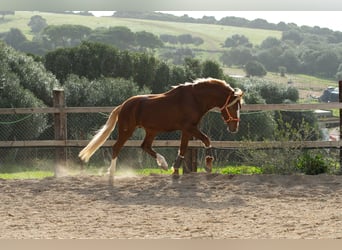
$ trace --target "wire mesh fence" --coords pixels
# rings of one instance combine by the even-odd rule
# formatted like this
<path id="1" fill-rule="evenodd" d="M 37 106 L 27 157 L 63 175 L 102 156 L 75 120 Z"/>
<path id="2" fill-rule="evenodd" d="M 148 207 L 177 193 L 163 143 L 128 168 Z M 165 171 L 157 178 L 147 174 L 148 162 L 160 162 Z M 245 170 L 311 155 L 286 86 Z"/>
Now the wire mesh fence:
<path id="1" fill-rule="evenodd" d="M 229 134 L 219 112 L 210 112 L 204 116 L 200 125 L 202 131 L 207 134 L 212 141 L 223 141 L 227 143 L 237 141 L 242 142 L 244 146 L 235 148 L 229 147 L 214 147 L 214 168 L 223 168 L 227 166 L 237 166 L 246 165 L 262 167 L 266 169 L 276 166 L 280 173 L 289 173 L 296 164 L 297 159 L 306 152 L 310 152 L 332 162 L 337 166 L 339 162 L 339 148 L 331 148 L 305 147 L 300 144 L 292 147 L 282 147 L 280 143 L 276 148 L 266 145 L 275 141 L 282 142 L 311 140 L 315 141 L 328 140 L 322 132 L 324 128 L 316 120 L 309 124 L 297 125 L 285 122 L 288 115 L 292 119 L 304 119 L 308 112 L 312 115 L 313 111 L 272 111 L 256 111 L 242 112 L 239 132 L 235 134 Z M 0 142 L 35 141 L 55 141 L 55 124 L 54 113 L 32 113 L 26 114 L 0 114 Z M 42 177 L 54 175 L 56 163 L 56 147 L 52 146 L 45 147 L 39 146 L 2 147 L 0 149 L 0 173 L 24 172 L 29 176 L 30 171 L 40 172 Z M 106 122 L 109 112 L 74 112 L 66 114 L 66 141 L 89 141 L 94 133 Z M 68 173 L 84 170 L 97 174 L 105 173 L 110 163 L 111 157 L 111 147 L 105 146 L 99 149 L 91 159 L 89 163 L 85 165 L 79 160 L 78 155 L 83 146 L 74 145 L 65 148 L 67 162 L 63 169 Z M 158 168 L 155 160 L 144 152 L 137 145 L 122 148 L 118 158 L 118 169 L 135 169 Z M 155 149 L 165 157 L 170 167 L 176 158 L 179 149 L 175 146 L 169 147 L 162 146 Z M 161 133 L 156 137 L 156 141 L 180 140 L 180 131 L 168 133 Z M 197 163 L 199 168 L 204 167 L 205 149 L 196 147 Z M 130 139 L 139 141 L 144 138 L 144 129 L 137 129 Z M 250 142 L 261 142 L 263 146 L 256 148 L 250 147 Z M 115 129 L 108 140 L 115 140 L 118 134 Z"/>

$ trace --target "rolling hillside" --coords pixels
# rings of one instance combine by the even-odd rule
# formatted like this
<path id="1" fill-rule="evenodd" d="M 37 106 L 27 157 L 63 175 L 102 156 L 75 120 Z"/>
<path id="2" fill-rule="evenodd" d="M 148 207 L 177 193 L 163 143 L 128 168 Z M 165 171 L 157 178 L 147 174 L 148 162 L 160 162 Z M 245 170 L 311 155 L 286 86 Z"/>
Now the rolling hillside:
<path id="1" fill-rule="evenodd" d="M 49 25 L 76 24 L 87 26 L 93 29 L 100 27 L 121 26 L 126 26 L 134 32 L 144 30 L 158 35 L 163 34 L 177 35 L 184 34 L 191 34 L 200 37 L 204 40 L 204 43 L 197 48 L 208 50 L 222 50 L 221 44 L 225 41 L 226 38 L 235 34 L 245 35 L 253 45 L 260 44 L 263 40 L 269 36 L 280 38 L 282 33 L 280 31 L 256 29 L 244 28 L 228 26 L 204 24 L 186 23 L 169 22 L 148 20 L 105 17 L 84 16 L 78 15 L 48 13 L 38 12 L 16 11 L 14 16 L 6 16 L 4 22 L 0 23 L 0 33 L 9 31 L 12 28 L 18 28 L 23 32 L 28 39 L 32 39 L 33 35 L 30 30 L 30 27 L 27 25 L 33 15 L 39 15 L 46 19 Z"/>
<path id="2" fill-rule="evenodd" d="M 201 59 L 211 59 L 218 60 L 223 50 L 222 45 L 227 37 L 237 34 L 246 36 L 253 45 L 258 45 L 269 36 L 280 39 L 282 34 L 281 31 L 258 29 L 208 24 L 186 23 L 136 19 L 109 17 L 101 17 L 51 13 L 24 11 L 16 11 L 14 16 L 10 15 L 6 17 L 0 24 L 0 33 L 6 32 L 13 28 L 19 28 L 27 38 L 31 40 L 33 35 L 28 24 L 32 16 L 39 15 L 45 19 L 49 25 L 74 24 L 87 26 L 93 29 L 100 27 L 125 26 L 134 32 L 141 31 L 145 31 L 150 32 L 158 36 L 162 34 L 176 35 L 189 34 L 203 39 L 204 43 L 199 46 L 191 45 L 186 45 L 186 47 L 200 50 L 196 52 L 196 58 Z M 286 85 L 289 80 L 294 81 L 296 87 L 305 91 L 305 93 L 313 91 L 314 95 L 318 95 L 324 89 L 330 85 L 336 86 L 336 81 L 319 79 L 321 78 L 311 77 L 300 75 L 288 75 L 282 78 L 275 74 L 269 72 L 265 78 Z M 228 74 L 236 74 L 240 75 L 245 73 L 240 69 L 226 69 L 224 71 Z M 180 47 L 183 45 L 176 45 Z"/>

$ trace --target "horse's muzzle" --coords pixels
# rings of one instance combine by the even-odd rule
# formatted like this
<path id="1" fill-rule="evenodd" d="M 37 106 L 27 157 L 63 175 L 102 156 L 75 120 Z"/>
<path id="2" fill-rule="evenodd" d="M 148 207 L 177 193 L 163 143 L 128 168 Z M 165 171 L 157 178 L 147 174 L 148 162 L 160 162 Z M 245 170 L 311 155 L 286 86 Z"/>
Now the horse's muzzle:
<path id="1" fill-rule="evenodd" d="M 231 130 L 228 126 L 227 128 L 227 131 L 231 133 L 237 133 L 238 132 L 238 128 L 234 129 L 235 130 Z"/>

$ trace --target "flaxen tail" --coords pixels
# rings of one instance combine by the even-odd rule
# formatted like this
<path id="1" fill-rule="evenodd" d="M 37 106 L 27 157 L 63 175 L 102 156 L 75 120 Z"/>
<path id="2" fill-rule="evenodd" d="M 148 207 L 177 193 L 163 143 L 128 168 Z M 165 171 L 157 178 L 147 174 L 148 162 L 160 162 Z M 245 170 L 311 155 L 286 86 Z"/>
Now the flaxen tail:
<path id="1" fill-rule="evenodd" d="M 88 162 L 90 158 L 100 146 L 104 144 L 104 143 L 110 135 L 111 133 L 114 129 L 118 119 L 118 113 L 119 115 L 121 109 L 121 105 L 117 107 L 111 112 L 111 113 L 106 123 L 96 134 L 84 149 L 80 152 L 78 156 L 85 162 Z"/>

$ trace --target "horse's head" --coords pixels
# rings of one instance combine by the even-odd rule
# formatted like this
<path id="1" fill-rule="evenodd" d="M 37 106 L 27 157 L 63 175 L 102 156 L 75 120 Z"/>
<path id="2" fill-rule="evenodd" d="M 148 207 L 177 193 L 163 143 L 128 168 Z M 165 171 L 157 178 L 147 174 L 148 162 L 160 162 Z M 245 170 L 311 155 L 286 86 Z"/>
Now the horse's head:
<path id="1" fill-rule="evenodd" d="M 240 89 L 236 88 L 227 98 L 225 103 L 221 108 L 220 107 L 222 116 L 228 127 L 227 126 L 228 131 L 234 133 L 238 132 L 240 117 L 240 112 L 242 101 L 243 92 Z"/>

